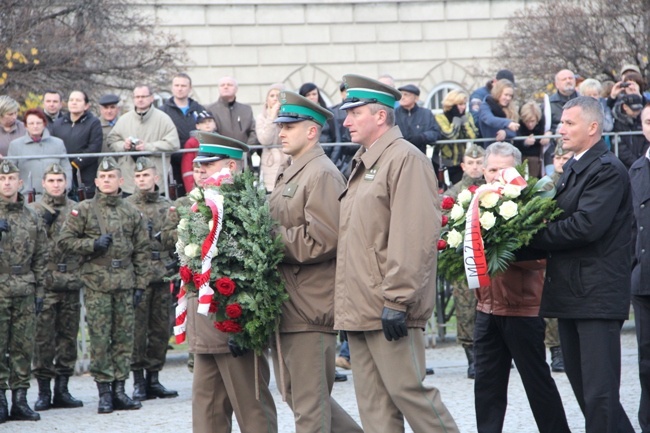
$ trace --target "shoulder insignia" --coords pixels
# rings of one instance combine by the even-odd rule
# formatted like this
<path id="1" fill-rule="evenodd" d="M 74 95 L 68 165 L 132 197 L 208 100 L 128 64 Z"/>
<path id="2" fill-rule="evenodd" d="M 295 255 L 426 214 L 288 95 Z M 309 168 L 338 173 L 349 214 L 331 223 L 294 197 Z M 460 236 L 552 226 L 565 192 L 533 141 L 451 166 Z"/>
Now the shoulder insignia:
<path id="1" fill-rule="evenodd" d="M 71 214 L 72 216 L 77 217 L 79 213 L 77 209 L 72 209 Z"/>

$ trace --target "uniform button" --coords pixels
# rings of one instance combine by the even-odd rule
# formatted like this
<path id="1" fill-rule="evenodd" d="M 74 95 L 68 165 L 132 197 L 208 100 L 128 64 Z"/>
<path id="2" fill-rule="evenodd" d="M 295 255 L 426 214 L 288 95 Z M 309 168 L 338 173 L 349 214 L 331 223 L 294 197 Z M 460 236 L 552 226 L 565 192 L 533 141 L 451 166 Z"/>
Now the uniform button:
<path id="1" fill-rule="evenodd" d="M 640 206 L 642 209 L 645 208 L 645 204 L 641 204 Z"/>
<path id="2" fill-rule="evenodd" d="M 641 225 L 639 228 L 640 231 L 643 231 L 644 229 L 643 225 L 642 227 Z"/>
<path id="3" fill-rule="evenodd" d="M 552 254 L 550 252 L 548 255 L 548 258 L 552 258 Z"/>
<path id="4" fill-rule="evenodd" d="M 645 253 L 645 249 L 642 249 L 641 252 L 643 255 Z"/>
<path id="5" fill-rule="evenodd" d="M 551 283 L 549 282 L 551 282 L 551 277 L 547 277 L 547 282 Z"/>

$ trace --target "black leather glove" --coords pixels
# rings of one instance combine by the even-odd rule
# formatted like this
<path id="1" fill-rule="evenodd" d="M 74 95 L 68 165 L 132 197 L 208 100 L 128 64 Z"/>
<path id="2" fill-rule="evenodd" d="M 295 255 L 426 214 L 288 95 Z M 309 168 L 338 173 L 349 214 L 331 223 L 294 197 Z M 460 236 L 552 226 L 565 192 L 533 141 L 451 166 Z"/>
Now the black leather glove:
<path id="1" fill-rule="evenodd" d="M 7 232 L 10 230 L 9 224 L 7 220 L 5 219 L 0 219 L 0 240 L 2 237 L 2 233 Z"/>
<path id="2" fill-rule="evenodd" d="M 149 238 L 152 239 L 153 229 L 153 222 L 152 220 L 148 220 L 147 223 L 147 230 Z"/>
<path id="3" fill-rule="evenodd" d="M 144 296 L 144 290 L 142 289 L 135 289 L 134 291 L 133 298 L 133 302 L 134 308 L 138 308 L 137 307 L 141 302 Z"/>
<path id="4" fill-rule="evenodd" d="M 339 338 L 340 342 L 343 342 L 348 340 L 347 336 L 347 332 L 343 330 L 340 330 L 339 333 Z"/>
<path id="5" fill-rule="evenodd" d="M 49 227 L 55 222 L 58 217 L 61 211 L 57 210 L 56 209 L 55 213 L 50 213 L 52 212 L 46 211 L 43 215 L 43 220 L 47 227 Z"/>
<path id="6" fill-rule="evenodd" d="M 248 351 L 248 349 L 240 347 L 232 338 L 229 338 L 228 343 L 228 347 L 233 357 L 237 358 L 237 357 L 245 355 Z"/>
<path id="7" fill-rule="evenodd" d="M 112 242 L 112 235 L 110 234 L 104 234 L 94 241 L 93 247 L 95 252 L 106 252 L 110 246 Z"/>
<path id="8" fill-rule="evenodd" d="M 383 309 L 381 318 L 383 331 L 386 339 L 389 341 L 397 340 L 408 335 L 408 329 L 406 323 L 406 314 L 407 313 L 385 307 Z"/>
<path id="9" fill-rule="evenodd" d="M 42 312 L 44 303 L 44 299 L 39 297 L 36 297 L 35 300 L 35 311 L 36 315 L 38 315 Z"/>

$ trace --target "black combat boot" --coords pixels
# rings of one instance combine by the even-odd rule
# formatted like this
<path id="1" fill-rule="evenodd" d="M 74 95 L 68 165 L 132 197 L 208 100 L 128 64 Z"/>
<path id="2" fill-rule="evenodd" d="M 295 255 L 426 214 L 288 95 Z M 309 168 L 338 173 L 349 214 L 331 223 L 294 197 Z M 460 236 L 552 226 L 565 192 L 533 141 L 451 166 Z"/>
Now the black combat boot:
<path id="1" fill-rule="evenodd" d="M 158 378 L 159 372 L 147 371 L 146 374 L 146 390 L 147 398 L 153 399 L 154 398 L 171 398 L 178 397 L 178 392 L 174 390 L 168 390 L 160 383 Z"/>
<path id="2" fill-rule="evenodd" d="M 111 390 L 111 383 L 101 383 L 97 382 L 97 386 L 99 395 L 98 412 L 100 414 L 105 414 L 112 413 L 114 409 L 113 404 Z"/>
<path id="3" fill-rule="evenodd" d="M 553 372 L 563 372 L 565 371 L 562 351 L 560 346 L 550 347 L 551 355 L 551 368 Z"/>
<path id="4" fill-rule="evenodd" d="M 148 396 L 147 389 L 147 384 L 145 380 L 144 373 L 142 369 L 137 370 L 133 370 L 134 389 L 133 393 L 132 398 L 137 401 L 142 401 L 147 400 Z"/>
<path id="5" fill-rule="evenodd" d="M 50 387 L 50 378 L 37 378 L 37 380 L 39 391 L 38 398 L 35 404 L 34 409 L 37 411 L 43 411 L 51 409 L 52 405 L 51 403 L 52 393 Z"/>
<path id="6" fill-rule="evenodd" d="M 467 378 L 470 379 L 475 379 L 475 372 L 474 357 L 473 346 L 463 346 L 465 351 L 465 352 L 468 362 Z"/>
<path id="7" fill-rule="evenodd" d="M 131 410 L 140 409 L 142 406 L 140 402 L 133 400 L 125 394 L 125 381 L 113 381 L 113 406 L 115 410 Z"/>
<path id="8" fill-rule="evenodd" d="M 8 419 L 8 403 L 6 399 L 6 390 L 4 389 L 0 389 L 0 424 L 5 423 Z"/>
<path id="9" fill-rule="evenodd" d="M 66 376 L 56 376 L 55 380 L 54 391 L 54 395 L 52 403 L 52 407 L 57 408 L 74 408 L 83 407 L 83 402 L 75 398 L 69 393 L 68 386 L 68 382 L 69 378 Z"/>
<path id="10" fill-rule="evenodd" d="M 40 415 L 32 410 L 27 403 L 26 397 L 27 389 L 25 388 L 19 388 L 21 389 L 12 390 L 12 405 L 9 418 L 10 420 L 21 421 L 36 421 L 40 420 Z"/>

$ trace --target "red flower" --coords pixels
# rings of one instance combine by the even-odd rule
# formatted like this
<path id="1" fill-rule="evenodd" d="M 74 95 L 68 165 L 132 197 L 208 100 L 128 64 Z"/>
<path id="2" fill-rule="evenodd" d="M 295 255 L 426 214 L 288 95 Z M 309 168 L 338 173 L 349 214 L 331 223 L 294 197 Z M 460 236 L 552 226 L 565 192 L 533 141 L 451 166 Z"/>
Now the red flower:
<path id="1" fill-rule="evenodd" d="M 221 277 L 216 282 L 216 288 L 219 293 L 225 296 L 231 296 L 235 291 L 236 286 L 234 281 L 227 277 Z"/>
<path id="2" fill-rule="evenodd" d="M 443 210 L 450 210 L 453 206 L 455 204 L 455 200 L 451 197 L 449 196 L 445 196 L 442 201 L 441 206 Z"/>
<path id="3" fill-rule="evenodd" d="M 474 194 L 478 188 L 479 187 L 475 185 L 471 185 L 468 189 L 470 193 Z"/>
<path id="4" fill-rule="evenodd" d="M 230 320 L 226 320 L 219 322 L 214 322 L 214 327 L 222 332 L 231 333 L 238 333 L 242 331 L 241 325 L 234 321 Z"/>
<path id="5" fill-rule="evenodd" d="M 180 267 L 180 277 L 184 283 L 187 283 L 192 280 L 193 275 L 191 270 L 186 266 L 184 265 Z"/>
<path id="6" fill-rule="evenodd" d="M 209 307 L 209 313 L 216 313 L 218 308 L 219 304 L 216 299 L 212 299 L 212 300 Z"/>
<path id="7" fill-rule="evenodd" d="M 437 249 L 440 251 L 445 249 L 446 247 L 447 249 L 447 243 L 445 240 L 439 239 L 437 245 Z"/>
<path id="8" fill-rule="evenodd" d="M 240 317 L 242 314 L 242 309 L 240 305 L 237 303 L 227 305 L 225 310 L 226 316 L 232 319 L 236 319 Z"/>
<path id="9" fill-rule="evenodd" d="M 449 220 L 447 216 L 443 215 L 442 218 L 442 227 L 444 227 L 448 224 L 448 220 Z"/>
<path id="10" fill-rule="evenodd" d="M 193 277 L 193 282 L 198 290 L 201 286 L 209 281 L 209 273 L 204 273 L 206 274 L 194 274 Z"/>

